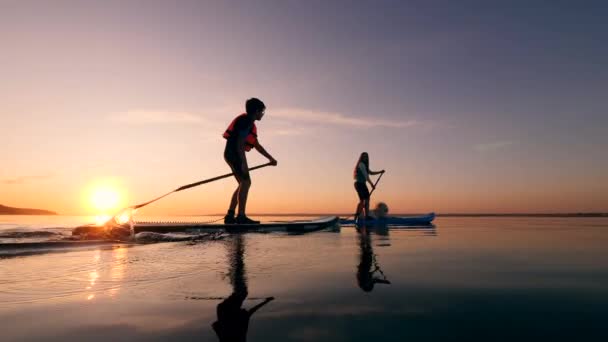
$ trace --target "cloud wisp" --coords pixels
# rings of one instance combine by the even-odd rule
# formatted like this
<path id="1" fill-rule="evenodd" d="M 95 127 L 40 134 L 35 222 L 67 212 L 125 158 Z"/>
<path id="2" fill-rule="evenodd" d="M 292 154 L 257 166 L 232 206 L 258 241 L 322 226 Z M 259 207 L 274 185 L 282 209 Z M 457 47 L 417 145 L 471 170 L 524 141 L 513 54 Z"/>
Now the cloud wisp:
<path id="1" fill-rule="evenodd" d="M 372 118 L 350 117 L 340 113 L 334 112 L 317 111 L 293 108 L 283 108 L 283 109 L 272 110 L 272 115 L 281 118 L 288 120 L 300 121 L 314 123 L 364 128 L 379 127 L 400 128 L 404 128 L 416 126 L 420 124 L 420 122 L 413 120 L 407 120 L 403 121 L 395 120 L 389 120 L 378 118 Z"/>
<path id="2" fill-rule="evenodd" d="M 155 124 L 201 124 L 205 122 L 201 116 L 192 113 L 184 112 L 158 111 L 135 110 L 118 113 L 110 116 L 110 120 L 116 122 L 138 125 Z"/>
<path id="3" fill-rule="evenodd" d="M 305 134 L 303 130 L 293 129 L 276 129 L 278 130 L 273 130 L 269 132 L 272 134 L 273 134 L 281 136 L 294 136 L 303 135 Z"/>
<path id="4" fill-rule="evenodd" d="M 380 118 L 368 118 L 348 116 L 338 112 L 320 111 L 288 107 L 284 108 L 273 109 L 269 112 L 270 116 L 283 120 L 283 124 L 271 125 L 267 132 L 271 134 L 281 136 L 290 136 L 305 135 L 306 131 L 294 126 L 295 123 L 306 124 L 317 124 L 353 128 L 404 128 L 428 126 L 417 120 L 391 120 Z M 205 125 L 211 127 L 227 126 L 230 120 L 220 121 L 219 116 L 210 117 L 189 112 L 156 111 L 151 110 L 132 110 L 114 114 L 109 117 L 109 121 L 132 125 L 151 125 L 174 124 Z M 214 109 L 210 113 L 231 113 L 236 111 L 227 109 L 223 110 Z"/>

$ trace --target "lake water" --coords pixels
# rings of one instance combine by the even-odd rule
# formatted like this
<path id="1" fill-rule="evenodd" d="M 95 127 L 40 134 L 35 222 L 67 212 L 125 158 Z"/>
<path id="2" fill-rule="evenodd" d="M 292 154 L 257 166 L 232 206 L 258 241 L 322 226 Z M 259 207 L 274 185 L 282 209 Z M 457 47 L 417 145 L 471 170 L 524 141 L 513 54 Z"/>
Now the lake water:
<path id="1" fill-rule="evenodd" d="M 417 228 L 396 227 L 358 231 L 352 226 L 300 235 L 280 233 L 225 235 L 222 239 L 195 243 L 175 242 L 140 245 L 96 246 L 20 256 L 0 253 L 0 340 L 91 341 L 241 340 L 256 341 L 372 341 L 533 340 L 604 341 L 608 339 L 608 218 L 494 218 L 438 217 L 433 227 Z M 52 240 L 67 234 L 72 227 L 92 221 L 86 217 L 0 216 L 0 243 Z M 50 233 L 16 234 L 20 232 L 46 232 Z"/>

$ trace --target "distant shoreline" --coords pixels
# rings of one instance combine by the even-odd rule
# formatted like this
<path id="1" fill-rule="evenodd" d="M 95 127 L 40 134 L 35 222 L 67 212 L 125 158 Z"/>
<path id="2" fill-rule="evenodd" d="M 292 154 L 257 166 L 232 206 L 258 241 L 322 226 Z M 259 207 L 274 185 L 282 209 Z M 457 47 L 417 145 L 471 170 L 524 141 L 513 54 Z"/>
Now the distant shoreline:
<path id="1" fill-rule="evenodd" d="M 58 215 L 57 213 L 52 211 L 39 209 L 23 208 L 18 208 L 5 206 L 0 204 L 0 215 Z"/>

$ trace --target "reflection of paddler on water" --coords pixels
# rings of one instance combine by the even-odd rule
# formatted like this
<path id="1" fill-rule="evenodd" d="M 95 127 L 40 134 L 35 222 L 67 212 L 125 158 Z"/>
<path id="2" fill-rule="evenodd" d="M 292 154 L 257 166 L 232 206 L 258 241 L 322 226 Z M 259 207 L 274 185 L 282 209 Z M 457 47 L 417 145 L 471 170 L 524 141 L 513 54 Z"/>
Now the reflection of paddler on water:
<path id="1" fill-rule="evenodd" d="M 366 292 L 371 292 L 377 283 L 384 284 L 391 284 L 382 271 L 376 259 L 373 249 L 370 234 L 368 229 L 364 227 L 360 227 L 358 230 L 359 245 L 360 251 L 360 259 L 357 271 L 357 281 L 360 288 Z"/>
<path id="2" fill-rule="evenodd" d="M 217 335 L 220 341 L 246 341 L 249 322 L 250 318 L 256 311 L 275 298 L 269 297 L 249 310 L 242 308 L 244 301 L 248 295 L 247 281 L 245 275 L 245 267 L 243 258 L 244 252 L 243 235 L 237 234 L 232 239 L 229 253 L 230 267 L 229 277 L 233 290 L 232 294 L 217 306 L 217 321 L 212 324 L 213 329 Z"/>

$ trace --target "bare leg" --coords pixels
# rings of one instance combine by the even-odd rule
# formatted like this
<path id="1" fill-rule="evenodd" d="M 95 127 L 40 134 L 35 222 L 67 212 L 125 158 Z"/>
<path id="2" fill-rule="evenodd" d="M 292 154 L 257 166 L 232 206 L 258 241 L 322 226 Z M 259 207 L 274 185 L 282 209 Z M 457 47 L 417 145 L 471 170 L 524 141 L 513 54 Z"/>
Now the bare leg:
<path id="1" fill-rule="evenodd" d="M 246 207 L 248 195 L 248 192 L 251 185 L 251 181 L 249 180 L 242 180 L 240 183 L 239 187 L 238 196 L 238 215 L 240 216 L 244 216 L 246 211 Z"/>
<path id="2" fill-rule="evenodd" d="M 369 216 L 369 198 L 365 200 L 365 215 L 366 217 Z"/>
<path id="3" fill-rule="evenodd" d="M 240 186 L 241 185 L 239 185 L 234 192 L 232 196 L 230 204 L 229 211 L 234 212 L 238 203 L 238 197 Z"/>
<path id="4" fill-rule="evenodd" d="M 357 206 L 356 213 L 355 217 L 356 216 L 359 216 L 357 215 L 361 214 L 362 209 L 363 211 L 364 204 L 363 200 L 360 200 Z"/>

